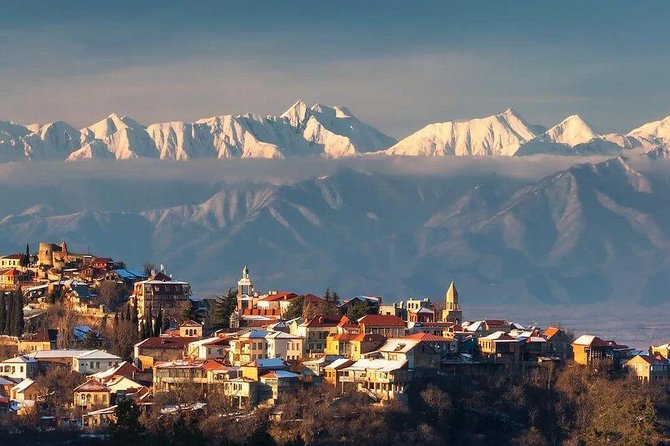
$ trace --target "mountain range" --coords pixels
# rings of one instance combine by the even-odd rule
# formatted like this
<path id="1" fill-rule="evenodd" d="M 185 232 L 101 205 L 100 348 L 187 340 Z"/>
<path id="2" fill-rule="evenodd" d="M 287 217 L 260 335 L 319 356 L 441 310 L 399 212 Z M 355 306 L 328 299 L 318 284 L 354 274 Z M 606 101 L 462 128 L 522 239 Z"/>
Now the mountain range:
<path id="1" fill-rule="evenodd" d="M 179 121 L 153 123 L 146 126 L 129 117 L 112 114 L 100 121 L 79 130 L 62 121 L 45 124 L 20 125 L 10 121 L 0 121 L 0 163 L 33 160 L 58 160 L 77 161 L 95 159 L 112 159 L 121 160 L 145 158 L 182 161 L 193 159 L 262 158 L 276 159 L 311 156 L 331 158 L 362 156 L 522 156 L 538 154 L 573 155 L 615 155 L 632 151 L 646 153 L 655 158 L 667 156 L 670 145 L 670 117 L 643 125 L 625 134 L 600 134 L 578 115 L 572 115 L 551 128 L 530 124 L 511 108 L 497 115 L 463 121 L 433 123 L 398 141 L 356 118 L 347 108 L 316 104 L 309 107 L 302 101 L 298 101 L 280 116 L 238 115 L 225 115 L 202 119 L 191 123 Z"/>
<path id="2" fill-rule="evenodd" d="M 319 293 L 327 285 L 345 295 L 356 293 L 379 293 L 389 300 L 410 296 L 438 296 L 451 278 L 457 281 L 472 302 L 504 305 L 514 302 L 542 302 L 550 304 L 621 302 L 651 306 L 665 302 L 670 282 L 670 186 L 664 162 L 618 157 L 596 164 L 582 163 L 539 178 L 522 178 L 499 169 L 496 174 L 475 170 L 453 176 L 369 171 L 342 167 L 331 174 L 280 185 L 256 181 L 231 183 L 189 181 L 155 173 L 152 179 L 116 180 L 93 174 L 88 178 L 63 176 L 47 188 L 33 182 L 6 182 L 0 201 L 0 250 L 10 252 L 41 240 L 67 240 L 74 251 L 87 249 L 137 265 L 148 260 L 164 264 L 179 277 L 191 281 L 197 293 L 220 292 L 235 284 L 241 266 L 248 263 L 260 289 L 272 287 Z"/>

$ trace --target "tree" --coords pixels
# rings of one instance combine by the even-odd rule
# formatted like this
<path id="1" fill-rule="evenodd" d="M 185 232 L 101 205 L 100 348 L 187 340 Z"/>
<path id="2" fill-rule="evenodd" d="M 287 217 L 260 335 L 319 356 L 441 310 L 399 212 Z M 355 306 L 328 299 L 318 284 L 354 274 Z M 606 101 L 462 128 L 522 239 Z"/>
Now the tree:
<path id="1" fill-rule="evenodd" d="M 220 328 L 230 328 L 230 317 L 237 306 L 237 291 L 231 288 L 224 296 L 217 297 L 216 299 L 206 299 L 207 309 L 205 320 L 205 328 L 208 330 Z"/>
<path id="2" fill-rule="evenodd" d="M 350 320 L 355 321 L 367 314 L 374 312 L 374 309 L 370 302 L 366 299 L 362 300 L 364 301 L 357 300 L 350 305 L 347 311 L 347 316 Z"/>
<path id="3" fill-rule="evenodd" d="M 65 413 L 66 409 L 72 402 L 73 389 L 84 382 L 85 378 L 80 374 L 71 370 L 67 365 L 55 364 L 48 368 L 44 374 L 38 376 L 35 381 L 39 388 L 48 389 L 44 402 L 49 411 L 55 413 L 57 417 Z"/>
<path id="4" fill-rule="evenodd" d="M 162 305 L 159 304 L 159 307 L 157 315 L 154 322 L 154 326 L 152 331 L 152 335 L 155 336 L 160 336 L 162 329 L 163 322 L 163 318 Z"/>
<path id="5" fill-rule="evenodd" d="M 24 318 L 23 305 L 23 294 L 20 288 L 14 291 L 10 297 L 12 303 L 11 308 L 11 313 L 12 313 L 9 331 L 9 335 L 19 337 L 23 333 L 25 324 Z"/>
<path id="6" fill-rule="evenodd" d="M 155 271 L 155 266 L 153 263 L 149 262 L 145 262 L 143 265 L 143 269 L 144 273 L 146 276 L 150 276 L 153 271 Z"/>
<path id="7" fill-rule="evenodd" d="M 29 246 L 30 245 L 26 244 L 26 250 L 25 254 L 21 256 L 20 265 L 23 267 L 28 267 L 30 264 L 30 251 Z"/>
<path id="8" fill-rule="evenodd" d="M 103 280 L 98 287 L 97 292 L 99 301 L 110 311 L 115 311 L 127 300 L 128 290 L 124 284 L 111 280 Z"/>
<path id="9" fill-rule="evenodd" d="M 301 295 L 293 299 L 289 304 L 284 314 L 283 313 L 283 318 L 288 320 L 300 317 L 302 317 L 304 308 L 305 301 L 305 297 Z"/>
<path id="10" fill-rule="evenodd" d="M 115 410 L 116 422 L 112 430 L 114 438 L 118 444 L 139 444 L 139 437 L 146 431 L 140 422 L 141 411 L 135 402 L 130 399 L 124 399 L 119 401 Z"/>
<path id="11" fill-rule="evenodd" d="M 3 334 L 7 335 L 11 335 L 12 331 L 13 324 L 13 320 L 15 316 L 14 307 L 14 303 L 13 294 L 6 294 L 6 316 L 5 325 L 4 329 Z"/>
<path id="12" fill-rule="evenodd" d="M 6 299 L 5 294 L 4 292 L 0 292 L 0 334 L 4 334 L 6 333 L 5 329 L 6 329 L 7 322 Z"/>
<path id="13" fill-rule="evenodd" d="M 339 316 L 340 312 L 339 307 L 340 301 L 338 293 L 334 292 L 331 292 L 328 287 L 324 295 L 324 299 L 317 307 L 317 314 L 325 316 Z"/>
<path id="14" fill-rule="evenodd" d="M 181 321 L 185 321 L 192 320 L 200 323 L 200 316 L 197 312 L 195 303 L 189 299 L 185 308 L 180 316 Z"/>

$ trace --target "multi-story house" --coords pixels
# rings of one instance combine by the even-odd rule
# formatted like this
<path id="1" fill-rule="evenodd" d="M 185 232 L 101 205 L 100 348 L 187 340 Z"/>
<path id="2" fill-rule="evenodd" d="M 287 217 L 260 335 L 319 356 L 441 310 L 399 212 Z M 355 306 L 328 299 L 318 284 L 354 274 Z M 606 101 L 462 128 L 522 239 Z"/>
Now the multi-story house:
<path id="1" fill-rule="evenodd" d="M 361 359 L 346 367 L 337 370 L 337 379 L 342 389 L 350 388 L 365 391 L 382 400 L 390 400 L 403 396 L 407 386 L 411 381 L 411 375 L 407 367 L 407 362 L 402 360 L 394 360 L 365 358 L 367 359 Z"/>
<path id="2" fill-rule="evenodd" d="M 45 329 L 34 333 L 29 333 L 24 335 L 19 339 L 18 346 L 19 353 L 26 353 L 44 350 L 52 350 L 57 348 L 58 334 L 58 329 Z"/>
<path id="3" fill-rule="evenodd" d="M 22 380 L 35 377 L 38 371 L 38 362 L 33 358 L 28 356 L 20 355 L 0 362 L 0 375 L 10 378 Z"/>
<path id="4" fill-rule="evenodd" d="M 515 365 L 519 364 L 520 358 L 521 346 L 524 340 L 515 338 L 502 331 L 498 331 L 478 339 L 478 346 L 481 355 L 485 358 L 510 364 Z"/>
<path id="5" fill-rule="evenodd" d="M 235 365 L 239 365 L 260 359 L 268 358 L 268 344 L 266 337 L 270 332 L 263 330 L 252 330 L 243 334 L 236 338 L 230 340 L 229 362 Z"/>
<path id="6" fill-rule="evenodd" d="M 154 310 L 160 307 L 165 311 L 170 309 L 181 310 L 186 308 L 190 303 L 188 299 L 191 294 L 190 284 L 187 282 L 173 280 L 172 278 L 163 273 L 159 272 L 152 275 L 146 280 L 135 283 L 130 301 L 137 305 L 138 315 L 142 319 L 146 313 L 147 315 L 150 304 Z"/>
<path id="7" fill-rule="evenodd" d="M 298 326 L 296 334 L 304 339 L 304 352 L 306 356 L 312 356 L 316 354 L 322 354 L 325 350 L 328 335 L 337 333 L 338 329 L 339 318 L 335 318 L 324 316 L 314 316 L 314 317 Z"/>
<path id="8" fill-rule="evenodd" d="M 88 411 L 110 406 L 111 396 L 111 392 L 109 387 L 95 379 L 91 378 L 84 383 L 75 388 L 73 392 L 74 396 L 74 406 L 81 409 L 81 410 Z"/>
<path id="9" fill-rule="evenodd" d="M 265 337 L 267 344 L 267 358 L 282 358 L 288 360 L 301 360 L 303 353 L 303 338 L 283 332 L 279 331 L 268 333 Z"/>
<path id="10" fill-rule="evenodd" d="M 361 333 L 365 333 L 380 334 L 387 337 L 403 337 L 406 333 L 406 322 L 397 316 L 389 315 L 369 314 L 360 318 L 358 321 Z"/>
<path id="11" fill-rule="evenodd" d="M 668 381 L 670 374 L 670 365 L 667 359 L 660 356 L 657 357 L 645 355 L 636 355 L 636 356 L 627 361 L 625 365 L 627 369 L 631 371 L 640 381 L 647 382 L 665 383 Z"/>

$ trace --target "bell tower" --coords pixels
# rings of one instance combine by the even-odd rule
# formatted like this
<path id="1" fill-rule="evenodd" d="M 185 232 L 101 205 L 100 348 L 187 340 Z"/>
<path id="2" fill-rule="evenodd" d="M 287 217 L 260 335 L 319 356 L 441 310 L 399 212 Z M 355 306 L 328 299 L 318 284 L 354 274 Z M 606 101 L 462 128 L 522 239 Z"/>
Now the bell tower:
<path id="1" fill-rule="evenodd" d="M 443 311 L 442 316 L 443 321 L 456 323 L 457 324 L 462 324 L 462 313 L 461 308 L 459 302 L 459 297 L 458 292 L 453 281 L 452 281 L 446 293 L 446 297 L 445 308 Z"/>
<path id="2" fill-rule="evenodd" d="M 254 292 L 253 283 L 250 276 L 248 267 L 245 265 L 242 271 L 242 278 L 238 281 L 237 298 L 237 308 L 241 310 L 247 308 L 251 308 L 252 301 Z"/>

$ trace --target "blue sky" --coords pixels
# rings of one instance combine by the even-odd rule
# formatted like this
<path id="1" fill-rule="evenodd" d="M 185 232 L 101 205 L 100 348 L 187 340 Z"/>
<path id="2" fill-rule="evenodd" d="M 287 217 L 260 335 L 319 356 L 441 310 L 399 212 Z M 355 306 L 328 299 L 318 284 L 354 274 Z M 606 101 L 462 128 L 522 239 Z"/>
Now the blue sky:
<path id="1" fill-rule="evenodd" d="M 626 1 L 515 1 L 420 2 L 222 1 L 111 1 L 3 1 L 0 17 L 0 118 L 27 123 L 64 119 L 79 128 L 113 112 L 129 115 L 144 123 L 162 120 L 190 120 L 223 113 L 279 114 L 297 99 L 348 106 L 357 116 L 398 138 L 428 123 L 494 114 L 511 106 L 532 122 L 549 125 L 578 112 L 599 131 L 626 131 L 642 123 L 670 115 L 670 25 L 670 2 Z"/>

